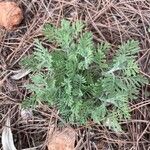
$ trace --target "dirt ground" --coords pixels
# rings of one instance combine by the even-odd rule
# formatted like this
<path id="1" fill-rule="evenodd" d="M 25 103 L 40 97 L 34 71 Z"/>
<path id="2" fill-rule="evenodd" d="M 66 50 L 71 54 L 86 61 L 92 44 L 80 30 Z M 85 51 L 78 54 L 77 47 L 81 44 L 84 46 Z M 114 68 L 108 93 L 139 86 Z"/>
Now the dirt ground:
<path id="1" fill-rule="evenodd" d="M 112 53 L 119 44 L 130 39 L 139 40 L 141 49 L 137 61 L 139 62 L 141 69 L 141 73 L 150 80 L 150 0 L 14 0 L 23 10 L 24 18 L 21 24 L 13 31 L 7 31 L 0 27 L 0 141 L 1 139 L 2 128 L 6 118 L 9 115 L 11 119 L 11 124 L 15 145 L 18 150 L 35 147 L 38 149 L 46 149 L 46 144 L 47 132 L 51 125 L 51 124 L 55 124 L 55 128 L 57 128 L 57 121 L 61 122 L 65 126 L 69 126 L 63 122 L 63 121 L 56 112 L 44 105 L 42 105 L 33 111 L 33 115 L 28 118 L 27 122 L 21 118 L 21 102 L 27 97 L 29 93 L 23 86 L 30 81 L 27 76 L 19 80 L 13 80 L 11 77 L 14 72 L 20 69 L 19 61 L 26 55 L 30 55 L 33 51 L 33 42 L 35 38 L 40 38 L 47 47 L 51 48 L 52 46 L 43 39 L 43 36 L 41 31 L 43 26 L 47 21 L 58 27 L 62 18 L 65 18 L 71 21 L 83 20 L 89 30 L 93 32 L 94 36 L 93 37 L 95 42 L 108 41 L 112 46 Z M 132 110 L 131 115 L 132 116 L 130 120 L 122 120 L 120 123 L 123 129 L 123 132 L 118 134 L 109 130 L 105 126 L 99 125 L 94 125 L 77 128 L 75 130 L 77 134 L 76 141 L 76 149 L 79 150 L 150 150 L 150 86 L 148 85 L 141 88 L 141 92 L 138 99 L 130 104 Z M 2 149 L 2 145 L 0 143 L 0 149 Z"/>

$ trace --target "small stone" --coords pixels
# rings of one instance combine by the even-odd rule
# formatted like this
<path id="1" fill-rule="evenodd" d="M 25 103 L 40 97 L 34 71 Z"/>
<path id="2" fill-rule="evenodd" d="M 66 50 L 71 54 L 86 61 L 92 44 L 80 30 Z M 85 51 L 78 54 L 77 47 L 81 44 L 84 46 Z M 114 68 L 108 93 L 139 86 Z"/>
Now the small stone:
<path id="1" fill-rule="evenodd" d="M 5 29 L 10 30 L 14 29 L 16 26 L 20 24 L 23 19 L 23 13 L 22 11 L 15 2 L 10 2 L 6 1 L 8 2 L 0 2 L 0 26 L 5 27 Z"/>
<path id="2" fill-rule="evenodd" d="M 66 128 L 62 131 L 55 131 L 52 135 L 51 131 L 52 133 L 51 129 L 49 134 L 50 135 L 48 141 L 48 150 L 74 150 L 75 138 L 75 132 L 74 130 L 69 128 Z"/>

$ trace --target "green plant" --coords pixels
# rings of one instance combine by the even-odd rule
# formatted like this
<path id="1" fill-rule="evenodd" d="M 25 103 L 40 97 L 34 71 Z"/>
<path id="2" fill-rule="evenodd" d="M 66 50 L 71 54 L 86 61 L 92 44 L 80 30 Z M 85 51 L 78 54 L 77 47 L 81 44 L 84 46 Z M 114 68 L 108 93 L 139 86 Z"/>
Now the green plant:
<path id="1" fill-rule="evenodd" d="M 33 73 L 30 77 L 32 82 L 26 87 L 33 93 L 31 96 L 25 103 L 29 106 L 34 106 L 38 104 L 38 102 L 45 102 L 49 105 L 58 109 L 62 117 L 69 123 L 86 124 L 90 119 L 97 123 L 102 122 L 117 131 L 121 129 L 120 128 L 118 121 L 124 118 L 129 118 L 130 116 L 129 101 L 137 98 L 141 84 L 145 83 L 145 79 L 139 74 L 139 68 L 136 59 L 136 55 L 139 51 L 138 42 L 133 40 L 127 42 L 118 47 L 116 54 L 112 60 L 107 60 L 106 56 L 110 48 L 109 43 L 103 43 L 95 45 L 92 39 L 92 33 L 86 30 L 83 23 L 79 21 L 71 24 L 70 21 L 62 20 L 60 29 L 48 24 L 45 25 L 43 32 L 46 38 L 58 46 L 52 52 L 48 52 L 48 49 L 44 48 L 39 40 L 36 40 L 35 45 L 35 51 L 32 55 L 25 58 L 22 62 L 23 66 L 33 71 Z"/>

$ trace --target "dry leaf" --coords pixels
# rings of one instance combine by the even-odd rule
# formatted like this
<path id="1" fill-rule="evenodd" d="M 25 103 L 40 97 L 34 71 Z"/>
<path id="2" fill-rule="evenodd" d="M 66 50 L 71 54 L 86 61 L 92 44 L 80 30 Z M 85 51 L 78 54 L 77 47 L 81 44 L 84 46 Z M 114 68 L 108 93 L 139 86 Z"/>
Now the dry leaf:
<path id="1" fill-rule="evenodd" d="M 16 71 L 14 75 L 11 76 L 11 79 L 18 80 L 19 80 L 27 75 L 32 71 L 29 70 L 20 70 Z"/>
<path id="2" fill-rule="evenodd" d="M 23 150 L 38 150 L 43 147 L 41 146 L 43 145 L 38 145 L 40 146 L 35 147 L 22 149 Z"/>
<path id="3" fill-rule="evenodd" d="M 20 24 L 23 18 L 23 14 L 22 11 L 15 2 L 11 2 L 5 1 L 7 2 L 0 2 L 0 26 L 2 26 L 6 28 L 8 30 L 12 30 L 15 26 Z"/>
<path id="4" fill-rule="evenodd" d="M 23 109 L 22 107 L 21 112 L 21 116 L 22 120 L 27 122 L 27 120 L 33 118 L 33 114 L 32 109 L 28 108 L 30 109 Z"/>
<path id="5" fill-rule="evenodd" d="M 62 131 L 55 131 L 50 137 L 49 135 L 48 144 L 48 150 L 74 150 L 75 138 L 75 132 L 74 130 L 69 128 L 66 128 Z M 51 130 L 50 133 L 48 134 L 51 134 Z"/>
<path id="6" fill-rule="evenodd" d="M 2 144 L 3 150 L 16 150 L 15 146 L 14 145 L 13 138 L 10 126 L 10 118 L 8 117 L 6 121 L 4 128 L 3 126 L 2 137 Z"/>

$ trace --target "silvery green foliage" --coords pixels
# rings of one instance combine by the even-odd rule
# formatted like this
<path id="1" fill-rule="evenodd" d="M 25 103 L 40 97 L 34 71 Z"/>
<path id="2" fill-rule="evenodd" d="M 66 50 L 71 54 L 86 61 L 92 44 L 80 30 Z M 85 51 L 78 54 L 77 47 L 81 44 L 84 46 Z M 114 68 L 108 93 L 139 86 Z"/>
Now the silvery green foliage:
<path id="1" fill-rule="evenodd" d="M 129 118 L 130 116 L 129 100 L 136 99 L 139 92 L 139 87 L 146 81 L 139 73 L 139 67 L 136 61 L 136 56 L 139 51 L 139 45 L 137 41 L 131 40 L 119 46 L 113 59 L 108 61 L 106 56 L 110 48 L 109 43 L 103 43 L 95 45 L 93 41 L 92 34 L 86 30 L 83 23 L 79 21 L 71 24 L 70 21 L 62 20 L 60 28 L 57 28 L 49 24 L 46 24 L 43 31 L 46 38 L 51 42 L 55 43 L 58 47 L 50 52 L 45 48 L 39 40 L 36 40 L 34 53 L 30 56 L 25 58 L 22 63 L 25 67 L 33 71 L 33 73 L 30 77 L 32 82 L 26 87 L 33 93 L 29 99 L 30 100 L 25 101 L 26 106 L 34 106 L 38 104 L 38 102 L 45 102 L 52 107 L 55 107 L 59 110 L 60 114 L 67 122 L 75 124 L 86 124 L 90 119 L 96 123 L 102 123 L 117 131 L 121 130 L 118 121 L 122 119 Z"/>

